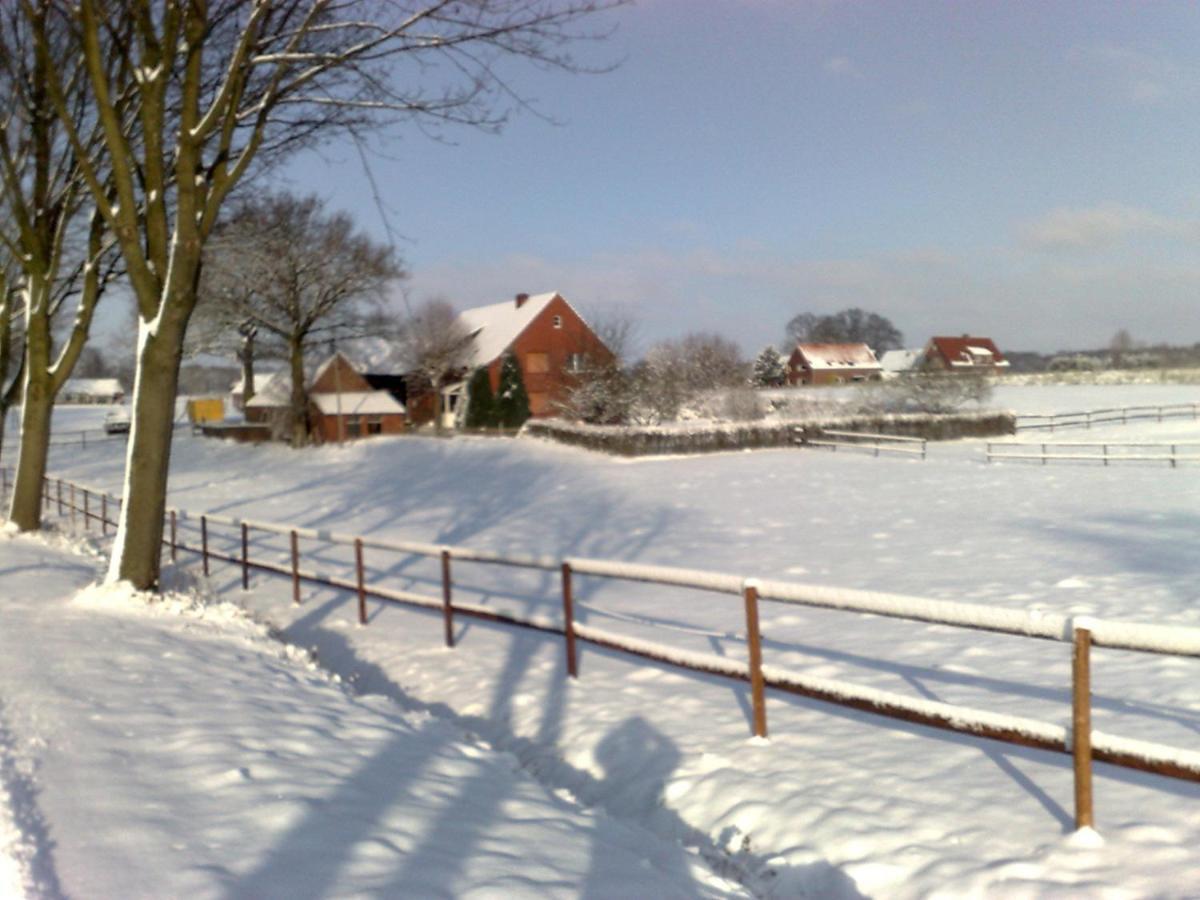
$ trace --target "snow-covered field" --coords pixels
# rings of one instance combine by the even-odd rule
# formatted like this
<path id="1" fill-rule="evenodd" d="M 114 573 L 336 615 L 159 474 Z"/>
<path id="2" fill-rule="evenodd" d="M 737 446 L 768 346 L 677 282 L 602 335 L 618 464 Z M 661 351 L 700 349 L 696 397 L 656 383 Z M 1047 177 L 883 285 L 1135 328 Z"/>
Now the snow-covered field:
<path id="1" fill-rule="evenodd" d="M 372 603 L 370 625 L 356 627 L 351 596 L 307 587 L 302 606 L 292 607 L 288 582 L 259 576 L 245 595 L 233 567 L 216 567 L 211 586 L 277 625 L 286 641 L 315 651 L 322 666 L 353 680 L 356 689 L 469 731 L 514 757 L 542 786 L 688 850 L 757 894 L 770 896 L 1193 895 L 1200 889 L 1200 787 L 1098 765 L 1096 803 L 1101 842 L 1072 836 L 1070 758 L 942 733 L 773 694 L 769 696 L 770 741 L 751 740 L 747 691 L 738 685 L 586 648 L 577 683 L 564 679 L 561 641 L 476 622 L 460 622 L 456 650 L 442 648 L 439 617 Z M 637 561 L 985 604 L 1169 624 L 1200 625 L 1199 467 L 985 464 L 979 441 L 932 445 L 928 462 L 793 450 L 625 461 L 533 441 L 399 438 L 307 451 L 230 445 L 179 435 L 172 462 L 172 503 L 185 509 L 499 551 Z M 1065 645 L 848 614 L 763 604 L 765 661 L 806 674 L 1065 725 L 1069 721 L 1069 648 Z M 1200 746 L 1200 661 L 1097 649 L 1093 655 L 1096 729 L 1195 750 Z M 578 617 L 590 625 L 687 650 L 745 659 L 744 626 L 738 598 L 581 578 Z M 995 402 L 1025 414 L 1196 400 L 1194 386 L 1003 386 Z M 558 580 L 539 573 L 459 565 L 454 597 L 528 615 L 558 616 Z M 116 491 L 122 482 L 120 441 L 94 448 L 54 451 L 52 473 Z M 1200 422 L 1173 420 L 1072 432 L 1057 439 L 1200 441 Z M 373 580 L 437 596 L 437 571 L 426 562 L 368 554 Z M 347 552 L 303 547 L 329 571 L 348 566 Z M 284 559 L 285 547 L 260 535 L 254 553 Z M 93 412 L 65 409 L 62 428 Z M 448 789 L 466 803 L 470 779 Z"/>

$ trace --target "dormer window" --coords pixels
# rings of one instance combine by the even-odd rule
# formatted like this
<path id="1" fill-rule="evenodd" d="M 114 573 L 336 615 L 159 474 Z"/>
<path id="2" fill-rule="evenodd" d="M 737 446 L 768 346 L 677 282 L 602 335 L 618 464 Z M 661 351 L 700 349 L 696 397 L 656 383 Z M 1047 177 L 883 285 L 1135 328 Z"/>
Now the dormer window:
<path id="1" fill-rule="evenodd" d="M 552 319 L 552 324 L 555 329 L 562 329 L 562 319 L 561 315 L 554 315 Z"/>

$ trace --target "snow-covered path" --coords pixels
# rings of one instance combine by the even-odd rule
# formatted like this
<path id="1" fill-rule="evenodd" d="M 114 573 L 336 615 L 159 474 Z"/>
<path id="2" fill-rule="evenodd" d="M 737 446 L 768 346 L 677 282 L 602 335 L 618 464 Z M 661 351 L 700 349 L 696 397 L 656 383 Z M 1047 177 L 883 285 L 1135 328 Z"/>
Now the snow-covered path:
<path id="1" fill-rule="evenodd" d="M 515 757 L 496 751 L 432 714 L 400 710 L 391 698 L 353 697 L 298 652 L 279 643 L 230 605 L 204 604 L 180 595 L 154 606 L 126 593 L 82 588 L 96 576 L 96 561 L 34 539 L 0 538 L 0 896 L 71 897 L 284 897 L 367 896 L 478 897 L 489 896 L 690 897 L 738 894 L 737 887 L 712 876 L 694 855 L 631 824 L 582 808 L 566 793 L 551 794 L 521 770 Z"/>

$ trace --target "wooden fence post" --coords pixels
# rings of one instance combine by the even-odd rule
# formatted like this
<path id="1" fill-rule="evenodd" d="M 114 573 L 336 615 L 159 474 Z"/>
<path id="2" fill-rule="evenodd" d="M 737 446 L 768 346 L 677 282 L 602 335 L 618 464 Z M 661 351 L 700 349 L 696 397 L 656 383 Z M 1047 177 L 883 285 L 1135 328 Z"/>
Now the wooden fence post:
<path id="1" fill-rule="evenodd" d="M 362 540 L 356 537 L 354 542 L 357 586 L 358 605 L 359 625 L 367 625 L 367 615 Z"/>
<path id="2" fill-rule="evenodd" d="M 563 612 L 567 670 L 570 677 L 577 678 L 578 672 L 576 646 L 576 638 L 574 628 L 572 578 L 572 572 L 569 562 L 564 562 L 561 567 Z"/>
<path id="3" fill-rule="evenodd" d="M 447 647 L 454 647 L 454 638 L 451 567 L 451 555 L 449 549 L 443 549 L 441 553 L 441 564 L 443 596 L 444 640 Z"/>
<path id="4" fill-rule="evenodd" d="M 241 522 L 241 529 L 242 559 L 242 586 L 243 590 L 249 590 L 249 584 L 248 527 L 245 522 Z"/>
<path id="5" fill-rule="evenodd" d="M 759 737 L 767 737 L 764 680 L 762 669 L 762 656 L 758 609 L 758 593 L 756 585 L 748 580 L 744 586 L 743 593 L 745 605 L 749 659 L 749 667 L 755 735 Z"/>
<path id="6" fill-rule="evenodd" d="M 171 509 L 169 514 L 170 518 L 169 527 L 170 525 L 170 556 L 172 563 L 177 562 L 177 513 L 175 509 Z"/>
<path id="7" fill-rule="evenodd" d="M 107 492 L 103 492 L 101 495 L 101 521 L 102 535 L 107 536 L 108 519 L 107 504 Z"/>
<path id="8" fill-rule="evenodd" d="M 297 532 L 293 529 L 290 534 L 291 573 L 294 604 L 300 604 L 301 600 L 299 569 L 299 558 L 298 537 Z"/>
<path id="9" fill-rule="evenodd" d="M 1091 630 L 1079 625 L 1073 625 L 1072 694 L 1073 702 L 1072 731 L 1072 747 L 1074 763 L 1075 821 L 1076 828 L 1092 827 L 1094 823 L 1093 806 L 1090 689 L 1090 660 Z"/>
<path id="10" fill-rule="evenodd" d="M 201 540 L 202 570 L 205 577 L 209 576 L 208 534 L 207 531 L 207 519 L 206 515 L 201 515 L 200 521 L 201 533 Z"/>
<path id="11" fill-rule="evenodd" d="M 90 530 L 89 493 L 89 489 L 85 488 L 83 490 L 83 518 L 84 530 L 86 531 Z"/>
<path id="12" fill-rule="evenodd" d="M 58 478 L 56 484 L 56 493 L 58 513 L 59 517 L 61 518 L 63 514 L 63 502 L 62 483 L 62 479 Z"/>
<path id="13" fill-rule="evenodd" d="M 74 531 L 76 523 L 76 509 L 75 486 L 73 482 L 69 486 L 69 497 L 70 515 L 71 527 Z"/>

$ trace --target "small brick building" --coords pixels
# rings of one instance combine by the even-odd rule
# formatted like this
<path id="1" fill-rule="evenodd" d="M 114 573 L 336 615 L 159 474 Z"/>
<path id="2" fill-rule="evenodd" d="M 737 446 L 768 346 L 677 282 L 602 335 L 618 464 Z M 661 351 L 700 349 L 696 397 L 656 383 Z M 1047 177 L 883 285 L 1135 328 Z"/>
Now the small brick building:
<path id="1" fill-rule="evenodd" d="M 313 431 L 319 440 L 327 441 L 379 434 L 399 434 L 407 430 L 408 420 L 405 406 L 397 395 L 402 389 L 402 380 L 395 376 L 362 373 L 338 351 L 318 369 L 309 388 L 310 410 Z"/>
<path id="2" fill-rule="evenodd" d="M 798 343 L 789 358 L 788 367 L 788 384 L 821 385 L 881 380 L 882 368 L 873 351 L 864 343 Z"/>
<path id="3" fill-rule="evenodd" d="M 535 295 L 517 294 L 513 300 L 467 310 L 460 314 L 460 320 L 475 340 L 471 368 L 488 368 L 493 391 L 498 390 L 502 357 L 511 349 L 519 362 L 533 417 L 555 415 L 557 402 L 564 399 L 574 374 L 581 371 L 587 360 L 598 365 L 613 360 L 612 353 L 568 302 L 557 292 Z"/>

